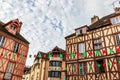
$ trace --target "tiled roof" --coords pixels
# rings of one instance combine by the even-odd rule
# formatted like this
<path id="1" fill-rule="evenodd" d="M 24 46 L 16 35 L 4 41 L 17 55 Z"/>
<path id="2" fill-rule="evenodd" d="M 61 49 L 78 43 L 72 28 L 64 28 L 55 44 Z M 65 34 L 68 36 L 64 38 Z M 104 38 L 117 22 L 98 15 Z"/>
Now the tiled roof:
<path id="1" fill-rule="evenodd" d="M 37 54 L 37 56 L 40 54 L 41 54 L 43 60 L 44 59 L 49 60 L 47 59 L 49 59 L 48 55 L 52 53 L 54 50 L 54 49 L 58 49 L 60 53 L 61 52 L 63 54 L 65 54 L 65 50 L 62 49 L 57 46 L 55 47 L 50 51 L 46 53 L 42 52 L 43 51 L 39 51 Z M 34 61 L 37 59 L 41 59 L 39 58 L 40 57 L 36 57 Z M 47 54 L 45 55 L 48 57 L 44 58 L 44 54 Z M 63 56 L 63 58 L 64 58 L 64 57 Z"/>
<path id="2" fill-rule="evenodd" d="M 110 20 L 110 18 L 120 15 L 120 13 L 115 14 L 117 13 L 112 13 L 112 14 L 105 16 L 100 19 L 96 22 L 92 24 L 89 26 L 88 25 L 89 29 L 89 30 L 98 29 L 96 28 L 104 27 L 108 25 L 111 25 Z"/>
<path id="3" fill-rule="evenodd" d="M 110 18 L 120 15 L 120 13 L 112 13 L 112 14 L 105 16 L 100 19 L 96 22 L 88 26 L 88 31 L 89 31 L 103 27 L 108 26 L 106 25 L 111 25 Z M 65 37 L 65 39 L 70 37 L 75 36 L 75 33 L 73 33 Z"/>

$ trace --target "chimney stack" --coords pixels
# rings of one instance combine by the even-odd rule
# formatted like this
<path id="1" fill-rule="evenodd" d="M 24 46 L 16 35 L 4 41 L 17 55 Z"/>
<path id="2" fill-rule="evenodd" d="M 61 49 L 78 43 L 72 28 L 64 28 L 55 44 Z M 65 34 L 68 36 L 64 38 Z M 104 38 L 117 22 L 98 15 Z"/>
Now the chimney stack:
<path id="1" fill-rule="evenodd" d="M 117 7 L 114 9 L 116 14 L 119 13 L 120 13 L 120 7 Z"/>
<path id="2" fill-rule="evenodd" d="M 92 24 L 98 21 L 99 19 L 99 17 L 95 15 L 93 15 L 95 16 L 91 18 L 91 22 Z"/>

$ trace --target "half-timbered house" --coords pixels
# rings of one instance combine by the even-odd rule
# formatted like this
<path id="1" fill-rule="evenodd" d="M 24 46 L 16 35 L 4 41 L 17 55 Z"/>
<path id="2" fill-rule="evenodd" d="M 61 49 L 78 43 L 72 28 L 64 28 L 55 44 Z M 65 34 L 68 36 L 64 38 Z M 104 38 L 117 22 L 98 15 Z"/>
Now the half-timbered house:
<path id="1" fill-rule="evenodd" d="M 33 64 L 31 67 L 31 69 L 29 73 L 28 70 L 26 74 L 26 70 L 23 77 L 24 79 L 22 80 L 30 80 L 28 79 L 33 80 L 65 80 L 66 78 L 66 70 L 65 55 L 65 50 L 62 49 L 56 46 L 57 47 L 55 47 L 50 51 L 46 53 L 39 51 L 38 54 L 37 54 Z M 31 76 L 28 76 L 29 75 Z"/>
<path id="2" fill-rule="evenodd" d="M 24 68 L 26 61 L 26 57 L 24 56 L 27 56 L 29 43 L 25 38 L 20 35 L 21 25 L 22 27 L 22 22 L 18 22 L 20 21 L 17 19 L 15 20 L 13 20 L 7 23 L 0 22 L 0 80 L 21 80 L 22 78 L 23 73 L 24 75 Z"/>
<path id="3" fill-rule="evenodd" d="M 87 25 L 75 29 L 75 33 L 72 33 L 72 34 L 65 37 L 66 41 L 66 55 L 67 75 L 67 80 L 120 80 L 120 8 L 116 8 L 114 13 L 111 14 L 103 17 L 99 19 L 99 17 L 97 16 L 93 16 L 95 17 L 91 18 L 91 25 L 87 26 Z"/>

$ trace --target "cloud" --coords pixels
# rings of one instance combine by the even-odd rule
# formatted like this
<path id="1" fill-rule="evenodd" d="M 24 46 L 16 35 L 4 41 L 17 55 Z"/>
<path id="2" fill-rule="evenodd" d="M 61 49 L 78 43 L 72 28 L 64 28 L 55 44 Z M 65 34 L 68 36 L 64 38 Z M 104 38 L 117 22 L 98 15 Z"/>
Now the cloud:
<path id="1" fill-rule="evenodd" d="M 74 29 L 83 25 L 88 24 L 89 26 L 90 22 L 90 18 L 94 15 L 97 15 L 101 17 L 108 14 L 113 12 L 112 5 L 110 5 L 114 0 L 73 0 L 0 0 L 0 20 L 4 22 L 9 22 L 7 21 L 12 20 L 18 18 L 23 22 L 23 27 L 22 25 L 21 33 L 30 43 L 29 55 L 30 54 L 37 54 L 38 50 L 39 51 L 47 52 L 57 45 L 58 46 L 61 48 L 65 49 L 65 41 L 64 37 L 74 32 Z M 34 58 L 28 58 L 26 64 L 27 65 L 32 65 Z"/>

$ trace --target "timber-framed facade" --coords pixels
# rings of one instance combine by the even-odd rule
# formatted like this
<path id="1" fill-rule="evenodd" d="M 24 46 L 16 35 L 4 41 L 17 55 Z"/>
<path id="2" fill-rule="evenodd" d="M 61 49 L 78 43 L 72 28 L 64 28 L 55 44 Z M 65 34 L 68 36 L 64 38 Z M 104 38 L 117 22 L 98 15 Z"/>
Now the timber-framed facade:
<path id="1" fill-rule="evenodd" d="M 22 22 L 21 22 L 17 19 L 13 20 L 12 20 L 7 23 L 0 22 L 0 80 L 21 80 L 22 78 L 23 73 L 24 75 L 24 68 L 26 61 L 26 59 L 29 47 L 29 43 L 20 33 L 21 28 L 22 26 Z M 25 57 L 20 58 L 22 57 L 19 55 L 23 55 Z"/>
<path id="2" fill-rule="evenodd" d="M 86 25 L 82 27 L 75 29 L 75 33 L 65 37 L 66 41 L 66 54 L 70 55 L 67 58 L 66 56 L 67 74 L 67 80 L 120 80 L 120 62 L 119 64 L 120 56 L 120 8 L 116 8 L 115 11 L 115 13 L 105 16 L 102 18 L 100 20 L 98 16 L 94 16 L 91 20 L 92 24 L 88 26 Z M 71 56 L 71 53 L 74 53 L 74 56 Z"/>

